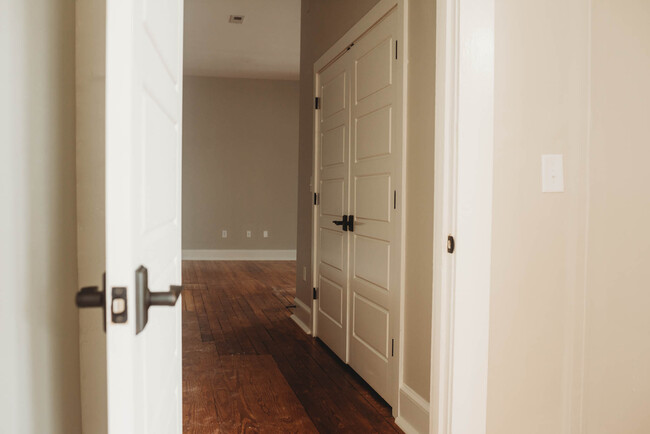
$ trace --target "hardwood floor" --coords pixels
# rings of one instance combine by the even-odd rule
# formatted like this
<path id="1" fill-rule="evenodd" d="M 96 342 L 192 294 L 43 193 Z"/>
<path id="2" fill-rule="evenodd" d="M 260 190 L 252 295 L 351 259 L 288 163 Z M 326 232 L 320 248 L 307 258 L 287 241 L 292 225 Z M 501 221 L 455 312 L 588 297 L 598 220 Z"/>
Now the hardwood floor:
<path id="1" fill-rule="evenodd" d="M 332 433 L 337 432 L 369 433 L 374 432 L 390 433 L 401 432 L 392 419 L 390 407 L 355 373 L 318 340 L 306 335 L 290 318 L 295 290 L 295 261 L 183 261 L 183 424 L 185 433 L 248 432 Z"/>

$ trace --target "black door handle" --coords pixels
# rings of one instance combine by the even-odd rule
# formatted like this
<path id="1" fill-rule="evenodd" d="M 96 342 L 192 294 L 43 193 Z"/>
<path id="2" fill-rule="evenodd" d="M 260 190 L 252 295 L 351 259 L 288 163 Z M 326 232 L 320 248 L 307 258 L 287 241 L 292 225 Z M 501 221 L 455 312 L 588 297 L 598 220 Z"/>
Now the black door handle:
<path id="1" fill-rule="evenodd" d="M 150 306 L 174 306 L 176 303 L 182 291 L 182 286 L 173 284 L 168 292 L 151 292 L 148 287 L 148 271 L 144 266 L 140 266 L 136 271 L 136 280 L 135 284 L 136 294 L 136 334 L 139 334 L 144 328 L 148 321 L 148 310 Z"/>
<path id="2" fill-rule="evenodd" d="M 78 308 L 101 308 L 103 313 L 103 329 L 106 330 L 106 316 L 105 293 L 106 276 L 104 272 L 102 279 L 102 291 L 96 286 L 88 287 L 84 287 L 76 293 L 75 299 L 75 303 Z"/>
<path id="3" fill-rule="evenodd" d="M 349 215 L 351 216 L 348 216 L 346 224 L 347 224 L 347 227 L 344 228 L 344 230 L 352 232 L 354 231 L 354 215 Z"/>
<path id="4" fill-rule="evenodd" d="M 344 232 L 348 230 L 348 217 L 347 215 L 343 215 L 342 220 L 336 220 L 332 221 L 335 225 L 340 226 L 342 226 Z"/>

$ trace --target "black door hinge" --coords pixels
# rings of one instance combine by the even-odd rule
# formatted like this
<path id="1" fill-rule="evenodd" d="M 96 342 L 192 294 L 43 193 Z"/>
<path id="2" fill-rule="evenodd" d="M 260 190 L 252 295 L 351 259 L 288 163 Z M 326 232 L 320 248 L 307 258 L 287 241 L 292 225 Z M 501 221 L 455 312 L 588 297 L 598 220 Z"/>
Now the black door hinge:
<path id="1" fill-rule="evenodd" d="M 313 200 L 313 204 L 315 205 L 319 205 L 319 197 L 320 199 L 319 193 L 314 193 Z"/>
<path id="2" fill-rule="evenodd" d="M 315 108 L 316 110 L 320 109 L 320 99 L 321 98 L 317 97 L 315 99 Z"/>
<path id="3" fill-rule="evenodd" d="M 447 252 L 451 254 L 454 253 L 455 249 L 455 240 L 453 236 L 451 235 L 449 235 L 447 241 Z"/>
<path id="4" fill-rule="evenodd" d="M 395 40 L 395 58 L 397 61 L 398 57 L 398 42 L 399 41 Z"/>
<path id="5" fill-rule="evenodd" d="M 393 358 L 394 354 L 394 339 L 392 339 L 391 346 L 391 355 Z"/>
<path id="6" fill-rule="evenodd" d="M 317 300 L 318 296 L 318 290 L 317 288 L 313 288 L 313 300 Z"/>

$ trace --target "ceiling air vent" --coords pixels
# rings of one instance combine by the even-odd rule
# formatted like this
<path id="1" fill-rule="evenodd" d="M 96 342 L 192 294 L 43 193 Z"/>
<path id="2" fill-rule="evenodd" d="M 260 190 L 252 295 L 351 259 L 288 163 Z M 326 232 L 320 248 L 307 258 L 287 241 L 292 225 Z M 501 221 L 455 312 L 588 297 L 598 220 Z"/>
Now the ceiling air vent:
<path id="1" fill-rule="evenodd" d="M 230 15 L 229 22 L 229 23 L 242 24 L 244 20 L 244 16 L 242 15 Z"/>

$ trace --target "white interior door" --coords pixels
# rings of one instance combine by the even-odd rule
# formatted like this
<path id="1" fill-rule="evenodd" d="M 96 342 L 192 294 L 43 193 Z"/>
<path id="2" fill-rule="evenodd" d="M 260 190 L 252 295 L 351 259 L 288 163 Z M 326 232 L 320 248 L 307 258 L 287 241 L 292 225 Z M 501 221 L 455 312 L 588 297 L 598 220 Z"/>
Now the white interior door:
<path id="1" fill-rule="evenodd" d="M 350 120 L 350 64 L 344 54 L 319 74 L 320 109 L 318 113 L 318 147 L 320 154 L 318 160 L 319 175 L 318 177 L 320 200 L 318 215 L 317 283 L 318 289 L 317 334 L 343 361 L 347 362 L 348 270 L 348 250 L 349 238 L 342 223 L 343 216 L 348 214 L 349 202 L 349 150 Z"/>
<path id="2" fill-rule="evenodd" d="M 397 14 L 395 9 L 353 45 L 348 54 L 353 62 L 351 88 L 350 214 L 354 215 L 354 227 L 350 235 L 350 300 L 349 363 L 391 406 L 397 403 L 399 315 L 402 259 L 400 207 L 402 178 L 402 60 L 397 57 L 396 36 L 398 28 Z"/>
<path id="3" fill-rule="evenodd" d="M 182 429 L 181 301 L 172 306 L 152 306 L 148 312 L 148 324 L 137 334 L 136 323 L 143 318 L 136 315 L 136 270 L 142 266 L 148 268 L 148 285 L 151 291 L 164 292 L 181 283 L 181 153 L 183 0 L 107 0 L 106 112 L 106 252 L 108 424 L 109 433 L 180 433 Z M 112 294 L 126 288 L 126 323 L 114 322 L 120 318 L 111 313 L 123 309 L 119 301 L 112 300 Z"/>

